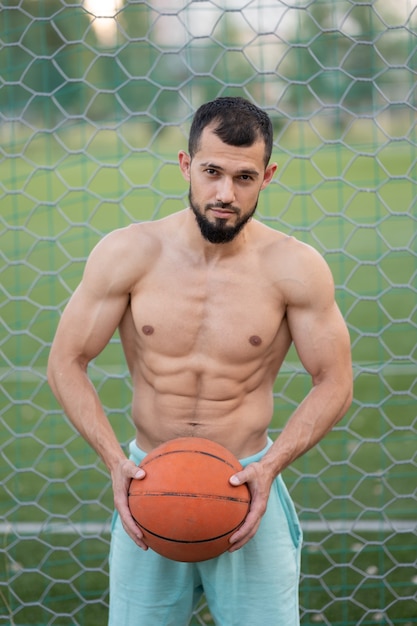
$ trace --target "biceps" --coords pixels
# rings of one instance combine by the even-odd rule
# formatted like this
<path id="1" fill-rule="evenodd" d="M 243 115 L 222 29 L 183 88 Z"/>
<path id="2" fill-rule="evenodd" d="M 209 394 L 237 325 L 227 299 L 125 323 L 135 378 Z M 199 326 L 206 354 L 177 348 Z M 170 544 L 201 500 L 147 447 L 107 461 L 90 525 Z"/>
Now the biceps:
<path id="1" fill-rule="evenodd" d="M 108 296 L 100 298 L 87 292 L 81 284 L 74 293 L 63 314 L 59 324 L 53 346 L 54 349 L 70 358 L 82 361 L 86 364 L 100 353 L 108 343 L 113 335 L 128 304 L 128 296 Z"/>
<path id="2" fill-rule="evenodd" d="M 288 317 L 293 341 L 299 357 L 303 365 L 317 383 L 323 376 L 341 376 L 347 369 L 351 368 L 350 341 L 346 325 L 336 304 L 335 303 L 327 309 L 319 311 L 305 311 L 301 310 L 291 312 Z"/>

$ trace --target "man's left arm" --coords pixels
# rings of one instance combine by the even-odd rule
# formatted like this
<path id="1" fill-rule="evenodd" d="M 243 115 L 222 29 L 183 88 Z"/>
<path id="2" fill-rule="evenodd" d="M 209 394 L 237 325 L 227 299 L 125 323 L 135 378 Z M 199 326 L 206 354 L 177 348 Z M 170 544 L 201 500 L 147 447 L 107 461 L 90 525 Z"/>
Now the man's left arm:
<path id="1" fill-rule="evenodd" d="M 351 403 L 353 382 L 349 332 L 335 301 L 333 279 L 326 263 L 315 251 L 308 249 L 302 256 L 302 266 L 295 264 L 295 272 L 285 284 L 284 290 L 287 300 L 287 319 L 294 344 L 303 365 L 312 378 L 312 389 L 292 414 L 279 436 L 260 462 L 251 464 L 231 479 L 232 484 L 247 482 L 251 490 L 252 498 L 251 509 L 245 523 L 233 537 L 233 550 L 240 548 L 255 534 L 267 504 L 270 489 L 274 478 L 299 457 L 317 444 L 345 414 Z"/>

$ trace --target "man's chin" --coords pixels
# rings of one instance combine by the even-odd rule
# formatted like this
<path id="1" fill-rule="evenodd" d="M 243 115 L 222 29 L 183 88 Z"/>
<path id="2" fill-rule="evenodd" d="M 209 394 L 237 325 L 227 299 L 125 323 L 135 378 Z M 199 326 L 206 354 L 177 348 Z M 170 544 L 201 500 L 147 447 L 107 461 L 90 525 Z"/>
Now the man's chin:
<path id="1" fill-rule="evenodd" d="M 241 220 L 237 211 L 232 211 L 226 207 L 216 207 L 212 205 L 206 205 L 204 212 L 194 203 L 190 189 L 189 197 L 190 207 L 193 212 L 203 238 L 207 241 L 214 244 L 222 244 L 229 243 L 234 240 L 246 224 L 252 217 L 256 209 L 256 204 L 251 213 Z M 216 209 L 223 209 L 227 216 L 212 216 L 213 219 L 207 218 L 206 211 L 210 212 Z M 227 223 L 228 219 L 236 222 L 232 225 Z"/>
<path id="2" fill-rule="evenodd" d="M 240 229 L 236 229 L 231 227 L 225 227 L 219 228 L 214 226 L 210 227 L 200 227 L 200 231 L 204 239 L 209 242 L 215 244 L 222 244 L 231 242 L 237 235 Z"/>

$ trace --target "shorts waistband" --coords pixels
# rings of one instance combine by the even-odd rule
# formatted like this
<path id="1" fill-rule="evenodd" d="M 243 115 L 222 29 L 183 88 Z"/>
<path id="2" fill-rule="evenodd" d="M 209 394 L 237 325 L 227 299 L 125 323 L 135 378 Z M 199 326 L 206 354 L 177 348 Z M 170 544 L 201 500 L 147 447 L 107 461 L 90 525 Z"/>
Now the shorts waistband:
<path id="1" fill-rule="evenodd" d="M 266 446 L 259 452 L 252 455 L 239 460 L 243 467 L 245 467 L 251 463 L 259 461 L 265 454 L 272 445 L 273 443 L 272 439 L 268 437 Z"/>
<path id="2" fill-rule="evenodd" d="M 245 467 L 251 463 L 259 461 L 264 455 L 271 446 L 273 442 L 271 438 L 268 437 L 267 444 L 262 450 L 255 454 L 244 458 L 239 460 L 242 466 Z M 134 461 L 137 465 L 146 457 L 147 453 L 140 449 L 135 440 L 130 442 L 129 447 L 130 459 Z"/>

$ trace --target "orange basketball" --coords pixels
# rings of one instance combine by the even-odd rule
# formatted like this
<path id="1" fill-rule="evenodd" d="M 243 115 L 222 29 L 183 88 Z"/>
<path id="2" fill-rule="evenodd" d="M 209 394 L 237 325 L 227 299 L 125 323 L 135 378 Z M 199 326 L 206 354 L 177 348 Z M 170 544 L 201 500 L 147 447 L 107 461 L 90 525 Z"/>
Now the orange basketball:
<path id="1" fill-rule="evenodd" d="M 230 477 L 243 468 L 238 460 L 223 446 L 203 438 L 186 437 L 172 440 L 154 449 L 139 465 L 147 472 L 144 479 L 132 479 L 129 490 L 129 506 L 133 517 L 142 531 L 147 545 L 158 553 L 173 560 L 188 562 L 203 561 L 218 556 L 230 547 L 229 538 L 242 524 L 248 512 L 250 504 L 250 493 L 246 484 L 234 487 L 229 482 Z"/>

